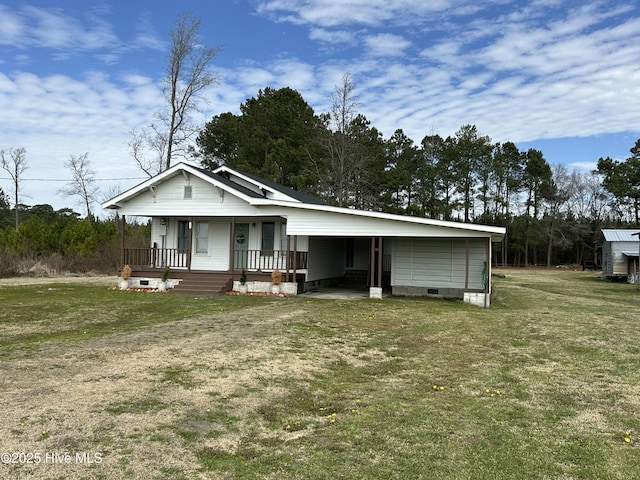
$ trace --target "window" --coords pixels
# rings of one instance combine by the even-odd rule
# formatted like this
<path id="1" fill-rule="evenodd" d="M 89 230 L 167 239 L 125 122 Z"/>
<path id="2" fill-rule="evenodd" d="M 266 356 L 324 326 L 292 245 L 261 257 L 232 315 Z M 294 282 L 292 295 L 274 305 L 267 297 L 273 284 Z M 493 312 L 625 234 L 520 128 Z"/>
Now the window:
<path id="1" fill-rule="evenodd" d="M 209 222 L 196 222 L 196 248 L 195 253 L 200 254 L 208 254 L 208 240 Z"/>
<path id="2" fill-rule="evenodd" d="M 274 248 L 275 224 L 274 222 L 262 222 L 262 236 L 261 247 L 263 255 L 271 255 Z"/>
<path id="3" fill-rule="evenodd" d="M 188 185 L 190 186 L 184 186 L 184 199 L 192 199 L 192 186 Z"/>
<path id="4" fill-rule="evenodd" d="M 177 245 L 178 249 L 187 250 L 189 247 L 189 237 L 190 239 L 189 230 L 189 221 L 178 221 L 178 232 Z"/>

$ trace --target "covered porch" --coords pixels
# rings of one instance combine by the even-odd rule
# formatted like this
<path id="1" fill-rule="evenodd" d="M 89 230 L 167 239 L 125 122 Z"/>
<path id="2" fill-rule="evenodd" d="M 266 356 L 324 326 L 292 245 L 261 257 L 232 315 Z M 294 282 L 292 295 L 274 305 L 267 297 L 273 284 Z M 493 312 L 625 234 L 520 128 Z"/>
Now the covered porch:
<path id="1" fill-rule="evenodd" d="M 264 248 L 264 243 L 259 242 L 260 218 L 253 222 L 245 220 L 237 223 L 235 218 L 169 217 L 153 218 L 151 224 L 151 247 L 130 247 L 126 245 L 125 234 L 127 218 L 123 216 L 120 221 L 121 239 L 121 265 L 129 265 L 132 270 L 132 277 L 143 277 L 147 279 L 159 279 L 165 269 L 169 269 L 170 277 L 178 279 L 197 277 L 201 279 L 209 278 L 226 279 L 229 285 L 233 285 L 233 281 L 239 279 L 243 270 L 252 281 L 270 281 L 272 271 L 279 270 L 282 274 L 282 282 L 303 283 L 308 267 L 308 252 L 304 249 L 299 248 L 298 236 L 284 236 L 272 245 L 271 249 Z M 271 220 L 272 230 L 274 223 L 272 219 L 266 219 Z M 272 248 L 279 245 L 282 249 Z"/>

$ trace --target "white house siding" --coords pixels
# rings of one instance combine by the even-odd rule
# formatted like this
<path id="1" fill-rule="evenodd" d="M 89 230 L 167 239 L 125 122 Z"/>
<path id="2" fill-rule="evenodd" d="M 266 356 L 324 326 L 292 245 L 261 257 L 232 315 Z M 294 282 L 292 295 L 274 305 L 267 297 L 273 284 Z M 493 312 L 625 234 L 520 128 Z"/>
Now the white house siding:
<path id="1" fill-rule="evenodd" d="M 130 200 L 118 210 L 122 215 L 143 216 L 198 216 L 202 217 L 211 216 L 255 216 L 256 208 L 250 205 L 244 200 L 227 192 L 224 192 L 202 179 L 192 176 L 188 182 L 182 175 L 176 175 L 150 190 L 146 189 Z M 191 186 L 192 198 L 184 199 L 184 186 Z"/>
<path id="2" fill-rule="evenodd" d="M 346 247 L 345 239 L 340 238 L 320 237 L 311 237 L 309 240 L 309 246 L 307 283 L 318 282 L 316 281 L 334 279 L 343 277 L 345 273 Z"/>
<path id="3" fill-rule="evenodd" d="M 165 219 L 153 218 L 151 224 L 151 246 L 154 246 L 158 248 L 162 248 L 166 247 L 166 237 L 168 229 L 168 226 Z"/>
<path id="4" fill-rule="evenodd" d="M 423 295 L 430 294 L 448 297 L 462 297 L 465 291 L 466 275 L 466 241 L 462 239 L 412 239 L 398 238 L 393 241 L 391 283 L 394 294 L 403 295 Z M 487 239 L 469 239 L 469 262 L 468 291 L 483 291 L 483 270 L 486 259 Z"/>

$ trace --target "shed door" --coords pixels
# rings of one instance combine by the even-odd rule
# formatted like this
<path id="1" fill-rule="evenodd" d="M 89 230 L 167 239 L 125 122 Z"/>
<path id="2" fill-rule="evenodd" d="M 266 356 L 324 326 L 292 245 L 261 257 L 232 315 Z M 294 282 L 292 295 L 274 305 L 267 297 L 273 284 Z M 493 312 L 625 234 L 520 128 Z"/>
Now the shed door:
<path id="1" fill-rule="evenodd" d="M 248 223 L 235 223 L 234 240 L 234 268 L 247 268 L 248 261 L 249 225 Z"/>

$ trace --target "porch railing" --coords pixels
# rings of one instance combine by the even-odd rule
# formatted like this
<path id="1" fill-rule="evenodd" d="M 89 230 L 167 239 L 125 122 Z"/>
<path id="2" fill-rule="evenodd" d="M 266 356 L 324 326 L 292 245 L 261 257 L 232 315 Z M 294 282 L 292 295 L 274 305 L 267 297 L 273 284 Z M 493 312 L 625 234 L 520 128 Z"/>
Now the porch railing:
<path id="1" fill-rule="evenodd" d="M 307 252 L 296 252 L 292 252 L 273 250 L 236 250 L 234 253 L 234 265 L 236 269 L 259 270 L 265 270 L 269 271 L 277 269 L 286 271 L 287 267 L 291 270 L 294 268 L 294 259 L 296 270 L 307 269 Z M 287 252 L 289 261 L 287 265 Z"/>
<path id="2" fill-rule="evenodd" d="M 188 268 L 188 250 L 175 248 L 124 248 L 124 262 L 132 267 L 157 268 L 169 267 L 174 268 Z M 236 250 L 234 254 L 234 268 L 258 271 L 270 271 L 276 269 L 286 271 L 287 265 L 287 251 L 269 250 Z M 289 261 L 288 266 L 291 271 L 294 267 L 294 258 L 296 270 L 307 269 L 307 252 L 288 252 Z"/>
<path id="3" fill-rule="evenodd" d="M 188 250 L 175 248 L 124 248 L 124 263 L 134 267 L 141 267 L 162 268 L 166 267 L 179 268 L 186 268 L 188 260 Z"/>

